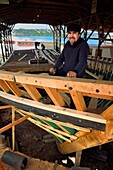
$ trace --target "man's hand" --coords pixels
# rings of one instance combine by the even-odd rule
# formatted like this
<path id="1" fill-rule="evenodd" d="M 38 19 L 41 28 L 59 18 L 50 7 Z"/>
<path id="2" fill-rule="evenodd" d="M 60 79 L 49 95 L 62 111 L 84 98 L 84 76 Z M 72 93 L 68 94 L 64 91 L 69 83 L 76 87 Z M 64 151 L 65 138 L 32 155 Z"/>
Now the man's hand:
<path id="1" fill-rule="evenodd" d="M 55 68 L 53 67 L 49 69 L 49 72 L 54 75 L 55 73 Z"/>
<path id="2" fill-rule="evenodd" d="M 73 71 L 69 71 L 67 74 L 67 77 L 76 77 L 77 75 L 77 73 Z"/>

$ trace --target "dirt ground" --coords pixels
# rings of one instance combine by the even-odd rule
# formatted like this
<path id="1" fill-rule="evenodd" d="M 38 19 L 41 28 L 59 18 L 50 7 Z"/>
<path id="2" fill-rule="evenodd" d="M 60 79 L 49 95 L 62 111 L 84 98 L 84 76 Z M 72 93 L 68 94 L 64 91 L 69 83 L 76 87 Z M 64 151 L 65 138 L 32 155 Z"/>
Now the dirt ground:
<path id="1" fill-rule="evenodd" d="M 16 126 L 15 132 L 16 138 L 16 150 L 17 150 L 22 153 L 23 153 L 28 156 L 29 156 L 28 166 L 26 170 L 46 170 L 53 170 L 54 165 L 57 160 L 58 167 L 57 165 L 57 169 L 62 170 L 66 170 L 68 169 L 61 164 L 63 164 L 62 161 L 63 160 L 67 159 L 68 157 L 67 155 L 63 155 L 58 151 L 54 138 L 49 134 L 45 131 L 33 124 L 26 120 L 26 121 L 23 122 L 17 125 Z M 10 109 L 8 112 L 8 109 L 4 115 L 4 111 L 1 111 L 0 124 L 0 128 L 6 125 L 11 122 L 11 116 Z M 11 128 L 10 130 L 7 130 L 4 134 L 8 142 L 7 144 L 9 148 L 10 147 L 12 146 L 11 141 L 12 136 L 11 132 Z M 10 166 L 5 166 L 6 169 L 4 170 L 14 170 L 10 168 Z M 72 167 L 73 165 L 73 164 L 70 160 L 71 164 L 68 166 Z M 31 167 L 32 164 L 33 168 L 34 169 L 30 169 L 29 169 L 29 165 Z M 17 119 L 21 116 L 17 114 L 16 117 Z M 35 165 L 35 161 L 36 163 L 36 168 Z M 38 165 L 38 169 L 37 168 Z M 40 165 L 40 169 L 39 167 Z"/>
<path id="2" fill-rule="evenodd" d="M 55 142 L 51 136 L 46 132 L 35 125 L 26 120 L 16 126 L 16 148 L 18 151 L 27 155 L 30 157 L 28 163 L 27 169 L 25 170 L 53 170 L 54 164 L 57 160 L 60 169 L 57 166 L 57 170 L 61 170 L 66 170 L 72 167 L 75 164 L 71 161 L 70 157 L 74 157 L 76 153 L 73 153 L 69 155 L 62 155 L 58 150 Z M 113 170 L 113 143 L 108 143 L 110 144 L 102 145 L 101 148 L 97 147 L 90 149 L 84 150 L 82 154 L 81 163 L 81 167 L 90 167 L 91 170 Z M 0 118 L 0 127 L 1 127 L 11 122 L 11 114 L 9 110 L 7 113 L 2 112 Z M 10 137 L 9 140 L 10 142 L 11 136 L 11 130 L 9 130 L 4 133 L 4 135 Z M 63 160 L 67 160 L 67 164 L 63 164 Z M 4 170 L 14 170 L 12 169 L 7 169 L 7 168 Z M 31 169 L 31 164 L 34 168 Z M 11 147 L 11 142 L 10 144 L 8 143 Z M 19 115 L 17 115 L 18 119 Z"/>
<path id="3" fill-rule="evenodd" d="M 47 161 L 45 161 L 38 159 L 32 158 L 26 155 L 19 152 L 15 152 L 16 154 L 21 155 L 27 158 L 27 164 L 25 168 L 25 170 L 68 170 L 70 169 L 61 165 L 59 165 L 56 163 L 51 163 Z M 11 170 L 15 170 L 15 168 L 7 164 L 2 162 L 2 167 L 5 169 L 2 169 L 0 166 L 0 170 Z M 8 148 L 4 149 L 2 151 L 4 154 L 6 150 L 7 151 Z"/>

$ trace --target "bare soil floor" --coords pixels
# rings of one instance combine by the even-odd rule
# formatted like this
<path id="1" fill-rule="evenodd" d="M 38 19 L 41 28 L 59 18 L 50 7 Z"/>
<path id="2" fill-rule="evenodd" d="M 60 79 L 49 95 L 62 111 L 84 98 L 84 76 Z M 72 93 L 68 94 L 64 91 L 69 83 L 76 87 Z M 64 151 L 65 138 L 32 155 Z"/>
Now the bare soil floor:
<path id="1" fill-rule="evenodd" d="M 76 153 L 75 153 L 68 155 L 62 155 L 58 150 L 55 142 L 52 137 L 49 141 L 48 134 L 48 133 L 26 120 L 16 126 L 16 139 L 17 147 L 18 151 L 27 155 L 31 157 L 28 162 L 29 167 L 30 165 L 34 166 L 34 168 L 32 169 L 28 167 L 26 168 L 29 168 L 25 170 L 37 170 L 36 169 L 35 165 L 40 167 L 41 168 L 38 167 L 38 170 L 48 170 L 52 170 L 55 162 L 57 160 L 59 165 L 62 165 L 66 167 L 61 166 L 62 170 L 66 170 L 74 165 L 72 161 L 71 161 L 69 157 L 74 157 Z M 113 170 L 113 143 L 110 143 L 102 146 L 101 145 L 101 149 L 97 147 L 90 149 L 84 150 L 82 154 L 81 163 L 81 167 L 89 167 L 93 170 Z M 10 111 L 1 111 L 0 116 L 0 128 L 5 125 L 11 122 L 11 115 Z M 11 130 L 9 130 L 5 132 L 5 136 L 9 136 L 11 140 Z M 63 164 L 62 161 L 66 159 L 67 160 L 67 164 Z M 47 167 L 44 169 L 42 167 L 45 167 L 46 165 L 50 168 L 47 169 Z M 15 117 L 19 118 L 19 114 Z M 10 169 L 5 169 L 8 170 L 12 170 Z M 35 163 L 36 160 L 36 165 Z"/>
<path id="2" fill-rule="evenodd" d="M 50 163 L 52 162 L 45 161 L 38 159 L 32 158 L 26 155 L 19 152 L 15 152 L 16 154 L 21 155 L 27 158 L 27 164 L 25 168 L 23 169 L 28 170 L 54 170 L 56 167 L 56 170 L 68 170 L 70 169 L 61 165 L 59 165 L 55 163 Z M 13 170 L 17 169 L 3 162 L 2 163 L 2 167 L 5 169 L 1 169 L 1 168 L 0 166 L 0 170 Z M 4 149 L 3 153 L 4 152 L 9 148 L 5 149 Z"/>

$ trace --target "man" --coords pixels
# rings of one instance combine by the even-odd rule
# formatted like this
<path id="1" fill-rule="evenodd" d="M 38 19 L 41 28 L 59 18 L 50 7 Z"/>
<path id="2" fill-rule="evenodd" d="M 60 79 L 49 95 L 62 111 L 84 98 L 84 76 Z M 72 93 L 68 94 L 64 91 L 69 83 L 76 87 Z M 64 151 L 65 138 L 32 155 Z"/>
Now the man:
<path id="1" fill-rule="evenodd" d="M 49 72 L 51 73 L 49 74 L 53 74 L 57 76 L 77 77 L 83 78 L 82 77 L 84 76 L 86 67 L 87 65 L 87 58 L 89 51 L 89 47 L 86 41 L 84 40 L 80 37 L 80 33 L 81 29 L 79 25 L 73 23 L 68 25 L 67 30 L 68 36 L 67 34 L 68 39 L 67 43 L 65 45 L 63 50 L 61 54 L 58 58 L 56 62 L 54 67 L 50 68 Z"/>

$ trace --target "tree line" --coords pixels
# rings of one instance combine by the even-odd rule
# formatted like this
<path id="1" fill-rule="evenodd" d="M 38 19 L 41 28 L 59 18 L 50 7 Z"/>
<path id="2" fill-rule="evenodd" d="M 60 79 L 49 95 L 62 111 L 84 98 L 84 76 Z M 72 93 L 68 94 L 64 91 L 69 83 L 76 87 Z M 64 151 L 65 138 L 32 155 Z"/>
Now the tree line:
<path id="1" fill-rule="evenodd" d="M 51 30 L 49 29 L 25 29 L 19 28 L 21 29 L 14 29 L 13 31 L 13 35 L 16 36 L 53 36 L 53 34 Z"/>

